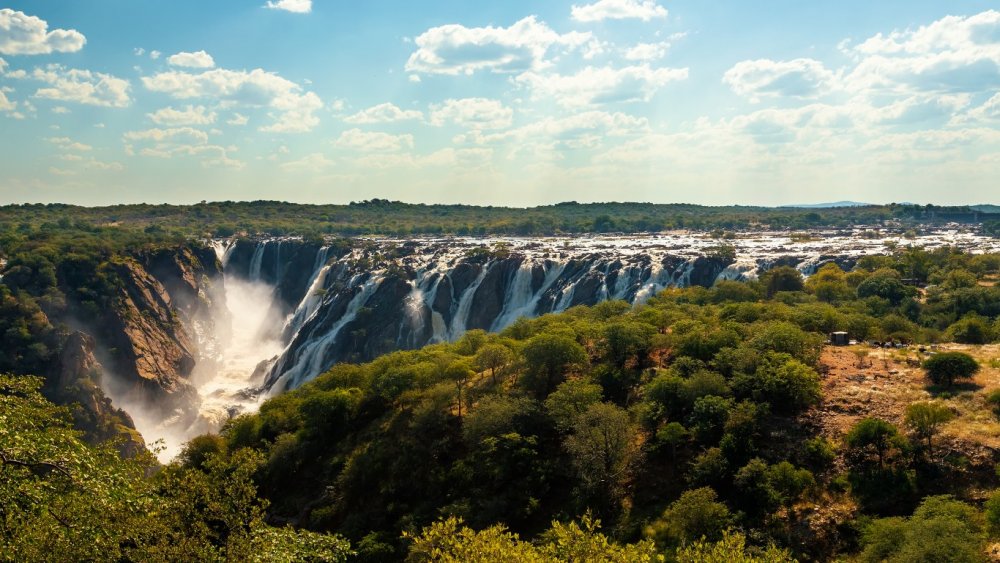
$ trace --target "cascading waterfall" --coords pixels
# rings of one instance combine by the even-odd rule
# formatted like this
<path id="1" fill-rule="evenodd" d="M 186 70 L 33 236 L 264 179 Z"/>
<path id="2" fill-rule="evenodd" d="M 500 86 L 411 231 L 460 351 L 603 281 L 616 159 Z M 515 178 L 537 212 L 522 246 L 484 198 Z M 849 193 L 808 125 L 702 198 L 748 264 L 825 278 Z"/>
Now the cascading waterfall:
<path id="1" fill-rule="evenodd" d="M 575 304 L 591 304 L 608 299 L 621 299 L 641 304 L 666 287 L 699 284 L 709 286 L 717 280 L 751 280 L 777 263 L 794 265 L 807 276 L 827 262 L 840 260 L 849 268 L 857 257 L 884 251 L 882 240 L 871 241 L 850 233 L 832 233 L 808 242 L 797 243 L 781 233 L 761 234 L 734 241 L 736 259 L 711 257 L 717 242 L 697 234 L 638 237 L 596 237 L 592 239 L 463 239 L 371 240 L 342 255 L 333 256 L 329 246 L 311 247 L 309 255 L 290 266 L 304 243 L 289 238 L 265 240 L 241 249 L 238 272 L 230 272 L 237 246 L 228 240 L 211 242 L 217 256 L 226 267 L 227 275 L 270 284 L 273 299 L 295 297 L 285 311 L 280 349 L 266 371 L 264 386 L 273 393 L 301 385 L 339 361 L 367 360 L 385 352 L 460 338 L 473 323 L 493 331 L 502 330 L 521 317 L 531 317 L 565 310 Z M 509 251 L 483 262 L 470 258 L 470 251 L 486 247 L 502 241 Z M 939 236 L 941 244 L 954 244 L 954 232 Z M 293 277 L 301 285 L 292 292 L 288 285 Z M 973 249 L 983 241 L 970 238 L 967 245 Z M 379 315 L 360 315 L 364 311 L 380 311 Z M 258 361 L 271 358 L 260 351 Z M 311 266 L 308 277 L 301 270 Z"/>

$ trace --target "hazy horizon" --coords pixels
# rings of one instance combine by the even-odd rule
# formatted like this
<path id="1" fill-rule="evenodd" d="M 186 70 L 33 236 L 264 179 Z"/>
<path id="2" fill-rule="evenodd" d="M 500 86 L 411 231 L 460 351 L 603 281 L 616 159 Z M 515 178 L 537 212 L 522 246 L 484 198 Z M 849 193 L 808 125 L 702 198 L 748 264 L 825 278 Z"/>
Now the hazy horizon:
<path id="1" fill-rule="evenodd" d="M 634 201 L 712 205 L 804 206 L 843 200 L 971 205 L 994 203 L 1000 167 L 1000 14 L 989 1 L 847 3 L 819 5 L 777 1 L 715 4 L 660 0 L 583 0 L 536 3 L 386 2 L 374 7 L 308 0 L 182 1 L 154 5 L 106 0 L 82 1 L 37 0 L 0 2 L 0 204 L 57 202 L 96 206 L 120 203 L 272 200 L 339 204 L 374 198 L 412 202 L 527 207 L 564 202 Z"/>

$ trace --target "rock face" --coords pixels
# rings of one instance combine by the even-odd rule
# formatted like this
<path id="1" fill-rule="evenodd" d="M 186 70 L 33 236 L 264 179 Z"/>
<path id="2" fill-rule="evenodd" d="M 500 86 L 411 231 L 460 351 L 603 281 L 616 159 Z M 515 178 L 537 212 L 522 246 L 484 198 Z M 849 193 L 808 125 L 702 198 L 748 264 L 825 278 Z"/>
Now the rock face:
<path id="1" fill-rule="evenodd" d="M 119 439 L 121 452 L 127 456 L 143 449 L 143 440 L 139 435 L 131 418 L 126 412 L 113 406 L 111 401 L 103 392 L 100 385 L 104 369 L 95 356 L 95 343 L 92 337 L 82 332 L 77 331 L 70 334 L 64 343 L 55 379 L 53 393 L 58 402 L 71 405 L 75 424 L 91 440 L 96 442 L 111 439 Z"/>
<path id="2" fill-rule="evenodd" d="M 195 418 L 200 399 L 194 387 L 188 379 L 201 356 L 193 330 L 208 332 L 206 326 L 216 317 L 211 296 L 214 284 L 221 284 L 221 265 L 211 248 L 186 247 L 162 250 L 116 261 L 110 266 L 119 282 L 112 306 L 103 313 L 97 333 L 102 350 L 106 351 L 106 364 L 111 375 L 104 382 L 114 396 L 129 404 L 137 404 L 154 411 L 164 418 L 178 418 L 183 421 Z"/>

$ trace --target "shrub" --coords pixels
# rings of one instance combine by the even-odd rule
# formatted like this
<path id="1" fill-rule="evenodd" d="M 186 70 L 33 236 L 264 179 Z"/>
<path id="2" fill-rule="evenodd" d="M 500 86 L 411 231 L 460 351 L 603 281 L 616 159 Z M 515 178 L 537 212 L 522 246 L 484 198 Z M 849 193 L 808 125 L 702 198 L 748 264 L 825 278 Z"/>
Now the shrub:
<path id="1" fill-rule="evenodd" d="M 933 356 L 923 363 L 928 376 L 934 384 L 949 387 L 953 386 L 956 379 L 968 379 L 972 377 L 979 371 L 980 367 L 974 358 L 967 354 L 960 352 L 945 352 Z"/>

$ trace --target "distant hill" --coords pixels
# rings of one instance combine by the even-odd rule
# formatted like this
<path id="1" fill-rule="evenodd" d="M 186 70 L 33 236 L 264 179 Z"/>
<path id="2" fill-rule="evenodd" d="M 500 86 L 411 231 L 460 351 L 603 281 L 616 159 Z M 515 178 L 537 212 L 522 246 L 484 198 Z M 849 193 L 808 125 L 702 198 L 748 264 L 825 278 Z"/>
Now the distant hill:
<path id="1" fill-rule="evenodd" d="M 857 207 L 866 207 L 874 204 L 852 201 L 837 201 L 839 202 L 825 203 L 789 205 L 783 207 L 816 209 L 825 208 Z"/>
<path id="2" fill-rule="evenodd" d="M 977 205 L 970 206 L 970 208 L 981 212 L 988 213 L 1000 213 L 1000 206 L 996 205 L 988 204 L 983 204 Z"/>

